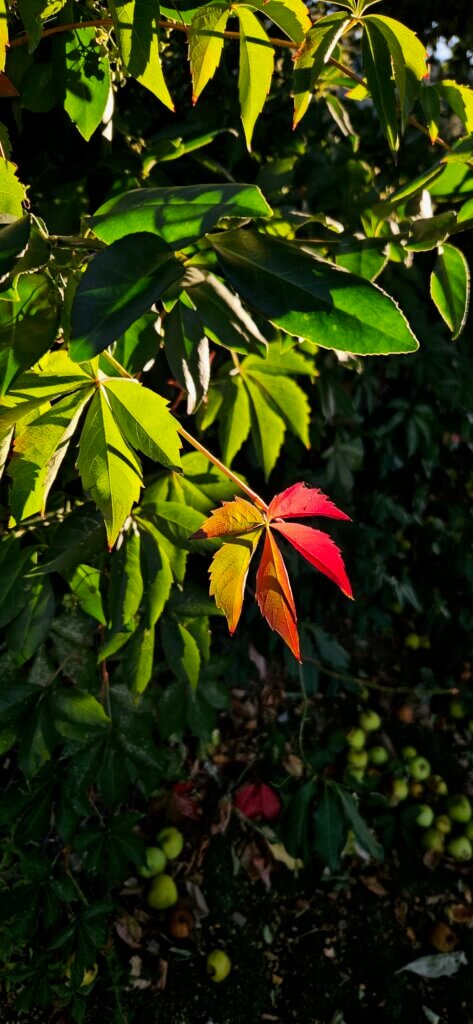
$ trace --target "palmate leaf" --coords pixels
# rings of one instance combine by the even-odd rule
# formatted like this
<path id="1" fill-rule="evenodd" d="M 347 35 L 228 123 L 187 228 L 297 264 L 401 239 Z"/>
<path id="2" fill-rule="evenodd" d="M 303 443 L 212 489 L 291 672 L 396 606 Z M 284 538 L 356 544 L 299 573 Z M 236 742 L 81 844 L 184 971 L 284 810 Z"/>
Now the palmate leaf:
<path id="1" fill-rule="evenodd" d="M 256 576 L 256 599 L 261 612 L 271 626 L 282 638 L 296 658 L 300 659 L 300 652 L 295 605 L 285 565 L 273 531 L 282 534 L 303 557 L 337 584 L 346 596 L 351 597 L 352 592 L 339 549 L 327 534 L 299 524 L 285 523 L 281 516 L 286 515 L 290 518 L 322 514 L 331 518 L 348 519 L 321 491 L 298 483 L 275 497 L 269 506 L 258 507 L 243 498 L 224 503 L 222 508 L 215 510 L 192 539 L 218 537 L 230 538 L 214 556 L 210 570 L 210 593 L 226 616 L 230 632 L 234 632 L 240 617 L 249 565 L 261 536 L 265 532 L 263 553 Z"/>
<path id="2" fill-rule="evenodd" d="M 251 142 L 255 123 L 262 110 L 270 88 L 274 65 L 274 50 L 269 42 L 267 33 L 251 10 L 245 6 L 237 4 L 236 9 L 239 20 L 240 36 L 239 83 L 239 94 L 242 120 L 248 149 L 251 150 Z"/>
<path id="3" fill-rule="evenodd" d="M 301 43 L 312 26 L 307 7 L 303 0 L 251 0 L 247 5 L 272 21 L 294 42 Z"/>

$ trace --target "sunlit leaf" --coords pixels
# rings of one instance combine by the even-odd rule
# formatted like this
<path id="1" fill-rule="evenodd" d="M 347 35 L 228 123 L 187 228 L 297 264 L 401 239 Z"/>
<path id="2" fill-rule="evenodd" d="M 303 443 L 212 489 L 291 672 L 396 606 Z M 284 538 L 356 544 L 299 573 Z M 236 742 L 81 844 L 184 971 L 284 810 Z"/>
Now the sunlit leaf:
<path id="1" fill-rule="evenodd" d="M 224 544 L 214 556 L 210 568 L 210 594 L 214 596 L 217 607 L 222 609 L 227 619 L 230 633 L 234 633 L 240 617 L 249 565 L 255 551 L 262 532 L 262 527 L 248 534 L 243 534 Z"/>
<path id="2" fill-rule="evenodd" d="M 300 650 L 297 626 L 297 616 L 291 588 L 285 564 L 276 542 L 270 530 L 267 530 L 261 559 L 256 576 L 256 599 L 261 612 L 272 629 L 279 633 L 296 658 L 300 661 Z"/>

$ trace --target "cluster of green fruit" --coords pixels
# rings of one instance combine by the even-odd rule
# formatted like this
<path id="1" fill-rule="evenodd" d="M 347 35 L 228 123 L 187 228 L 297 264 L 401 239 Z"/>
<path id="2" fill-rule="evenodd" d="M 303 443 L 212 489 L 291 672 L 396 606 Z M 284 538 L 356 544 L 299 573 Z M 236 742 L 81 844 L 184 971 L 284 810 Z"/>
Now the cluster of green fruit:
<path id="1" fill-rule="evenodd" d="M 177 902 L 178 896 L 177 887 L 173 877 L 165 871 L 166 866 L 168 861 L 176 859 L 182 852 L 184 845 L 184 838 L 180 830 L 172 826 L 162 828 L 157 837 L 158 846 L 147 847 L 145 852 L 146 862 L 138 870 L 141 877 L 151 880 L 147 895 L 147 901 L 150 907 L 157 910 L 164 910 L 170 908 Z"/>
<path id="2" fill-rule="evenodd" d="M 432 775 L 430 762 L 412 746 L 403 747 L 400 759 L 391 757 L 385 746 L 370 742 L 370 735 L 379 730 L 382 723 L 379 714 L 375 711 L 367 708 L 360 712 L 357 726 L 350 729 L 347 734 L 347 776 L 358 782 L 365 782 L 378 789 L 384 772 L 389 791 L 388 796 L 390 805 L 394 808 L 410 798 L 416 802 L 407 804 L 403 810 L 406 819 L 425 830 L 422 839 L 423 849 L 441 854 L 447 853 L 457 861 L 470 861 L 473 857 L 473 808 L 467 796 L 460 794 L 448 798 L 448 785 L 440 775 Z M 420 802 L 426 795 L 435 801 L 435 809 L 427 802 Z M 436 802 L 443 797 L 446 801 L 443 810 Z"/>

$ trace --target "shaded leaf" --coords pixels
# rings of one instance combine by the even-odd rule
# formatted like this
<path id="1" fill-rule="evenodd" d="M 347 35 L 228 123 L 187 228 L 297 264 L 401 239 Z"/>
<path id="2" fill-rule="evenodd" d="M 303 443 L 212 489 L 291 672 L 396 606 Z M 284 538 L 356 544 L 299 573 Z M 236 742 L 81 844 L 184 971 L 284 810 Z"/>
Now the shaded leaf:
<path id="1" fill-rule="evenodd" d="M 174 617 L 161 618 L 161 639 L 164 651 L 169 667 L 179 681 L 188 683 L 193 690 L 197 687 L 200 671 L 201 658 L 197 642 L 188 629 Z"/>
<path id="2" fill-rule="evenodd" d="M 345 12 L 337 12 L 321 18 L 316 23 L 307 34 L 295 57 L 293 86 L 295 111 L 293 125 L 295 128 L 306 112 L 317 80 L 334 49 L 349 20 Z"/>
<path id="3" fill-rule="evenodd" d="M 315 850 L 322 858 L 331 872 L 335 871 L 340 867 L 342 851 L 346 840 L 347 828 L 345 819 L 336 789 L 331 783 L 325 783 L 323 793 L 314 814 L 315 839 L 314 844 Z"/>
<path id="4" fill-rule="evenodd" d="M 96 42 L 96 27 L 84 27 L 67 34 L 64 42 L 65 52 L 65 90 L 64 109 L 83 137 L 88 141 L 101 122 L 108 99 L 110 88 L 110 68 L 108 59 L 102 55 L 99 47 Z"/>
<path id="5" fill-rule="evenodd" d="M 362 43 L 363 65 L 369 88 L 380 122 L 383 133 L 387 139 L 391 151 L 396 152 L 399 146 L 399 136 L 395 89 L 391 66 L 391 54 L 383 33 L 367 18 L 364 23 L 364 30 Z"/>
<path id="6" fill-rule="evenodd" d="M 9 627 L 7 633 L 7 646 L 13 661 L 16 665 L 21 665 L 29 659 L 47 636 L 53 620 L 55 607 L 54 593 L 49 579 L 45 578 L 34 583 L 27 600 L 21 612 Z"/>

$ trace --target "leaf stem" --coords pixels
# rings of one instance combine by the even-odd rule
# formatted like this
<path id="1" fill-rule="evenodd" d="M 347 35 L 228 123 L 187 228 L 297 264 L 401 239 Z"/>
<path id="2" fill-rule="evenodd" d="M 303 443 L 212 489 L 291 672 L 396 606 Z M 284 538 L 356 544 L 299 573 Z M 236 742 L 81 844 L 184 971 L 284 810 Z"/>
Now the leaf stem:
<path id="1" fill-rule="evenodd" d="M 206 448 L 183 427 L 180 424 L 177 429 L 181 436 L 192 446 L 202 454 L 245 493 L 257 507 L 266 512 L 269 507 L 260 496 L 250 488 L 220 460 L 215 456 Z"/>

